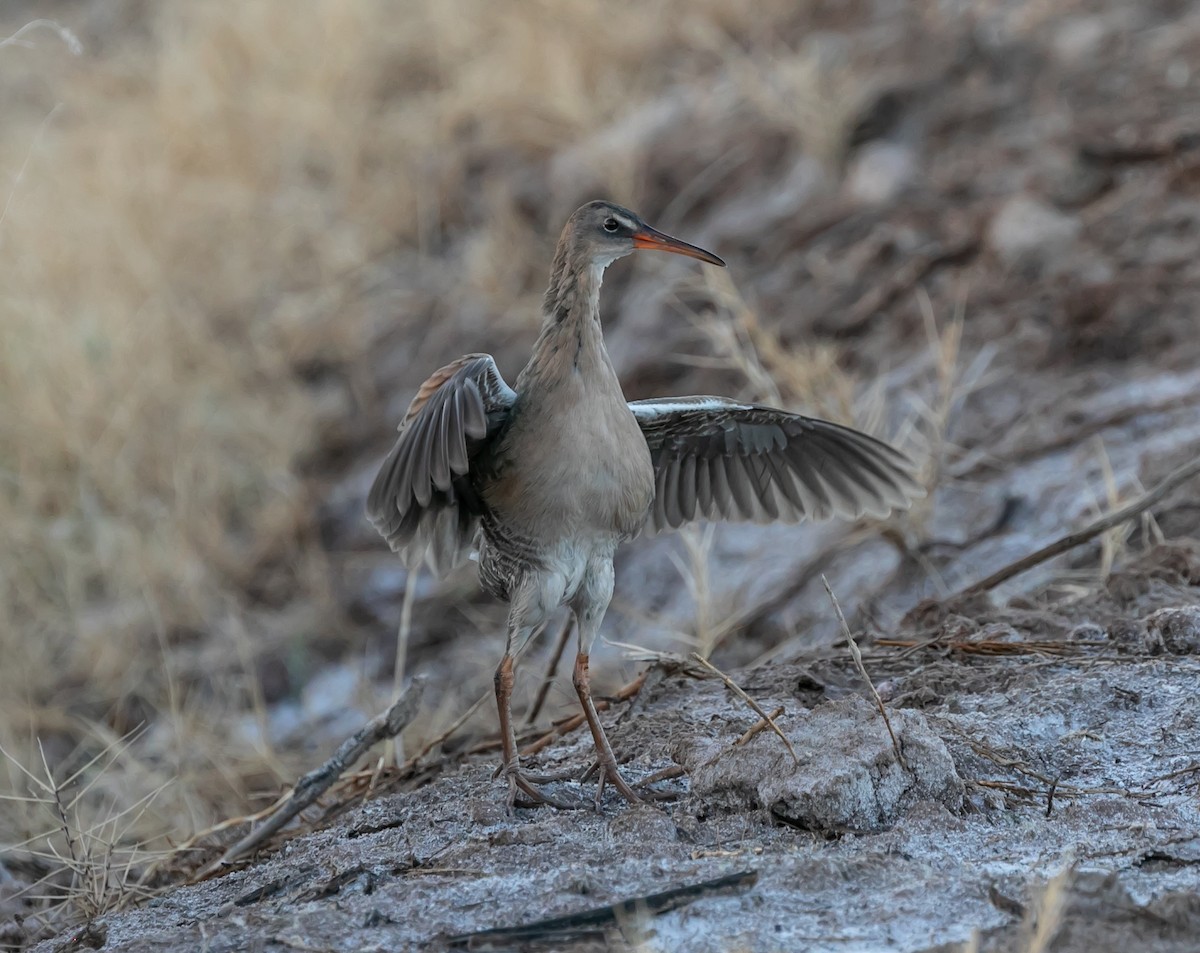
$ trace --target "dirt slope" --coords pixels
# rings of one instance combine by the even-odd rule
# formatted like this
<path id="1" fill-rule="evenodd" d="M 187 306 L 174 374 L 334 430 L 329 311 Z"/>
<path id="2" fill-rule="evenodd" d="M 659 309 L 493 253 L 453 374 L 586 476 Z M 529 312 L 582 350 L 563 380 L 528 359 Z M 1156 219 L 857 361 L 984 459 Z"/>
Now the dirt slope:
<path id="1" fill-rule="evenodd" d="M 640 541 L 622 553 L 608 639 L 678 654 L 681 634 L 721 633 L 715 659 L 780 724 L 797 757 L 769 730 L 737 743 L 758 718 L 718 681 L 666 662 L 652 667 L 641 692 L 606 715 L 631 780 L 667 773 L 654 787 L 675 799 L 630 809 L 608 794 L 599 811 L 504 813 L 490 751 L 437 753 L 316 833 L 297 835 L 246 867 L 103 918 L 104 950 L 384 950 L 446 946 L 457 936 L 638 901 L 630 907 L 530 933 L 460 941 L 491 949 L 884 950 L 1193 950 L 1200 931 L 1200 763 L 1196 742 L 1200 662 L 1200 487 L 1193 479 L 1126 532 L 1096 539 L 974 600 L 951 598 L 962 587 L 1141 492 L 1200 451 L 1200 7 L 1164 2 L 1055 8 L 1018 3 L 950 13 L 930 3 L 853 9 L 823 33 L 779 38 L 855 81 L 841 122 L 823 155 L 815 132 L 761 121 L 779 102 L 751 98 L 737 61 L 714 66 L 708 86 L 680 88 L 513 176 L 534 225 L 588 197 L 608 155 L 637 156 L 658 224 L 726 256 L 737 291 L 658 260 L 616 271 L 605 290 L 606 333 L 630 398 L 682 392 L 735 393 L 853 418 L 902 440 L 929 461 L 930 499 L 887 527 L 721 528 L 708 545 L 701 611 L 672 557 L 690 558 L 677 539 Z M 444 295 L 471 246 L 467 230 L 431 259 L 397 251 L 378 280 L 370 365 L 378 401 L 332 431 L 330 455 L 314 467 L 333 588 L 345 619 L 376 648 L 390 641 L 407 579 L 360 519 L 361 499 L 394 421 L 423 372 L 464 350 L 493 349 L 511 380 L 534 331 L 496 334 L 470 295 Z M 501 610 L 477 597 L 468 573 L 441 584 L 419 582 L 409 668 L 448 688 L 442 705 L 457 711 L 486 685 L 499 650 Z M 820 574 L 840 597 L 892 722 L 894 745 L 839 632 Z M 576 731 L 539 751 L 538 769 L 583 768 L 588 740 Z M 608 648 L 602 675 L 613 688 L 645 667 Z M 742 873 L 748 876 L 665 901 L 660 915 L 649 896 Z M 395 324 L 397 294 L 419 311 L 421 322 Z M 866 393 L 838 399 L 844 379 L 870 385 Z M 561 782 L 562 794 L 587 800 L 591 786 Z M 524 665 L 538 673 L 550 648 L 539 647 Z"/>

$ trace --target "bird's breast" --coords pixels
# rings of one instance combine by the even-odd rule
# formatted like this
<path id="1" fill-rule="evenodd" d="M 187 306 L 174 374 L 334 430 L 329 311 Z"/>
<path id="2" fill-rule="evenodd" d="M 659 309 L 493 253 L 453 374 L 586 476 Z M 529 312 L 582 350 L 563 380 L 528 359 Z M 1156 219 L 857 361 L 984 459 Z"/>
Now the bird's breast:
<path id="1" fill-rule="evenodd" d="M 570 536 L 591 535 L 629 537 L 639 531 L 654 496 L 654 476 L 646 440 L 618 388 L 615 396 L 593 390 L 578 396 L 567 387 L 524 404 L 501 449 L 496 481 L 485 489 L 485 499 L 497 516 L 524 533 L 548 540 Z"/>

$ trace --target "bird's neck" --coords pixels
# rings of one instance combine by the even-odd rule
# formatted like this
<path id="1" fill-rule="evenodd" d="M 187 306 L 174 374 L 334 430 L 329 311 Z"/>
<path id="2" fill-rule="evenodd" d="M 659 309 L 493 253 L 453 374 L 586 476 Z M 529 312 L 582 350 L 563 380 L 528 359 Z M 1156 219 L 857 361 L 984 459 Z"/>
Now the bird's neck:
<path id="1" fill-rule="evenodd" d="M 599 371 L 605 376 L 615 378 L 604 344 L 599 312 L 599 297 L 604 267 L 590 263 L 575 267 L 563 256 L 556 256 L 550 282 L 544 298 L 542 327 L 530 361 L 522 375 L 523 380 L 550 382 L 569 374 L 589 374 Z"/>

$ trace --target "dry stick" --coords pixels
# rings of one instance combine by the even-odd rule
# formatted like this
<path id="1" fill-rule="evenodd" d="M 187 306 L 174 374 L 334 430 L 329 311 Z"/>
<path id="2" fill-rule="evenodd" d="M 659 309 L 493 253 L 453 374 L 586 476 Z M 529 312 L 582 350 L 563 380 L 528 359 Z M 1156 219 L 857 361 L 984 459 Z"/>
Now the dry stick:
<path id="1" fill-rule="evenodd" d="M 533 725 L 541 711 L 547 697 L 572 630 L 573 614 L 568 613 L 562 626 L 558 640 L 534 702 L 525 718 L 524 726 L 528 727 Z"/>
<path id="2" fill-rule="evenodd" d="M 825 575 L 821 574 L 821 581 L 832 603 L 843 633 L 846 639 L 856 666 L 860 674 L 864 679 L 872 694 L 887 730 L 899 764 L 907 770 L 908 766 L 900 746 L 890 723 L 886 708 L 865 667 L 860 650 L 852 635 L 839 603 Z"/>
<path id="3" fill-rule="evenodd" d="M 416 678 L 386 712 L 375 717 L 345 741 L 323 765 L 303 776 L 296 784 L 286 802 L 261 825 L 231 847 L 218 859 L 203 869 L 196 879 L 204 879 L 261 845 L 317 799 L 364 753 L 381 740 L 393 738 L 409 724 L 418 710 L 425 683 L 423 678 Z"/>
<path id="4" fill-rule="evenodd" d="M 1156 486 L 1136 501 L 1099 519 L 1081 531 L 1069 534 L 1042 548 L 1012 563 L 982 580 L 962 590 L 951 598 L 956 599 L 987 592 L 1011 578 L 1060 554 L 1080 545 L 1144 512 L 1189 479 L 1200 473 L 1200 457 L 1173 471 Z"/>
<path id="5" fill-rule="evenodd" d="M 636 788 L 645 787 L 662 780 L 668 780 L 680 777 L 687 773 L 685 769 L 682 765 L 677 764 L 669 766 L 654 773 L 634 783 L 632 786 Z"/>
<path id="6" fill-rule="evenodd" d="M 742 746 L 748 743 L 754 737 L 770 726 L 770 722 L 765 718 L 763 718 L 744 733 L 738 740 L 734 742 L 734 746 Z M 785 713 L 785 706 L 780 706 L 768 716 L 773 719 L 778 718 Z"/>
<path id="7" fill-rule="evenodd" d="M 727 675 L 702 656 L 693 652 L 690 656 L 703 667 L 719 677 L 727 687 L 749 705 L 783 742 L 796 764 L 800 763 L 797 753 L 790 741 L 781 730 L 772 716 L 767 714 L 756 702 Z"/>
<path id="8" fill-rule="evenodd" d="M 485 703 L 494 697 L 492 692 L 486 692 L 475 702 L 447 728 L 428 742 L 400 768 L 401 773 L 409 771 L 416 767 L 420 760 L 430 753 L 433 749 L 447 740 L 461 728 L 479 709 Z"/>
<path id="9" fill-rule="evenodd" d="M 539 738 L 519 751 L 521 756 L 528 757 L 540 752 L 557 738 L 576 730 L 585 722 L 585 717 L 582 713 L 559 721 Z M 613 704 L 630 700 L 638 694 L 645 683 L 649 672 L 649 668 L 617 691 L 611 698 L 602 698 L 595 701 L 596 713 L 606 712 Z M 477 746 L 471 753 L 476 753 L 486 749 Z M 490 742 L 488 747 L 498 747 L 500 742 Z"/>

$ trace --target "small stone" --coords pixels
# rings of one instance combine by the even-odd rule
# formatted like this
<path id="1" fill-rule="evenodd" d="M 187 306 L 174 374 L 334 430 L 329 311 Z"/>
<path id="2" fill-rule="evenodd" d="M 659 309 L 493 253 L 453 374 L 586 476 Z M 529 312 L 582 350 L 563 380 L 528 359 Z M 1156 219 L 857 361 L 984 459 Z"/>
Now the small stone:
<path id="1" fill-rule="evenodd" d="M 1127 652 L 1145 652 L 1147 637 L 1146 625 L 1139 620 L 1124 618 L 1115 620 L 1109 625 L 1107 632 L 1108 638 L 1116 644 L 1120 650 Z"/>
<path id="2" fill-rule="evenodd" d="M 893 199 L 916 179 L 917 165 L 913 151 L 904 145 L 883 141 L 870 142 L 858 150 L 846 173 L 845 190 L 853 200 L 869 205 L 883 204 Z"/>
<path id="3" fill-rule="evenodd" d="M 1175 655 L 1185 655 L 1200 654 L 1200 606 L 1185 606 L 1174 608 L 1165 608 L 1157 610 L 1145 618 L 1144 622 L 1148 637 L 1148 648 L 1152 653 L 1163 652 Z"/>
<path id="4" fill-rule="evenodd" d="M 1069 642 L 1090 642 L 1101 641 L 1106 637 L 1106 633 L 1103 627 L 1091 622 L 1085 622 L 1076 626 L 1068 633 L 1067 638 Z"/>
<path id="5" fill-rule="evenodd" d="M 1076 217 L 1062 213 L 1030 196 L 1018 195 L 1006 202 L 993 218 L 988 233 L 988 239 L 991 246 L 1000 257 L 1011 262 L 1069 246 L 1078 235 L 1081 225 Z"/>

